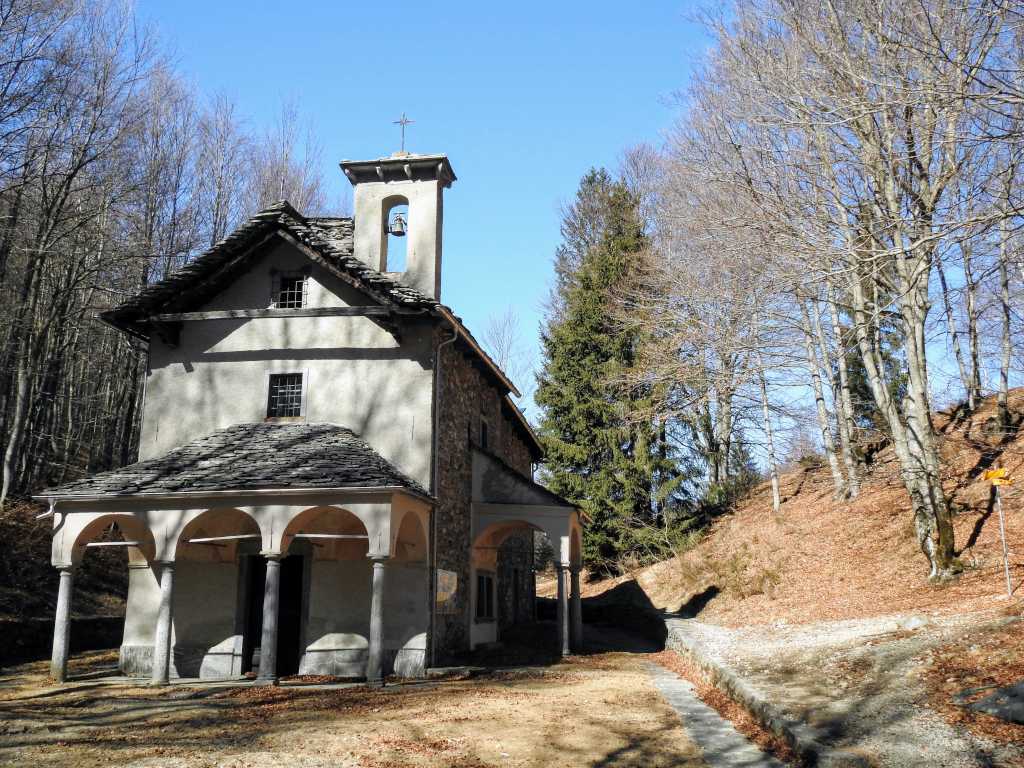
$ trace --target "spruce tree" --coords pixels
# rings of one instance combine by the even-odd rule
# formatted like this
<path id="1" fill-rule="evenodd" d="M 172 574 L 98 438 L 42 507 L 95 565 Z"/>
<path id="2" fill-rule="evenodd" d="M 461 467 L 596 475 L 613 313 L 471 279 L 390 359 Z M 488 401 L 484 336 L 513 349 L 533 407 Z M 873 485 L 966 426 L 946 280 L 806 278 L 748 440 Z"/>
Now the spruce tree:
<path id="1" fill-rule="evenodd" d="M 584 529 L 583 560 L 592 568 L 611 570 L 622 556 L 651 554 L 649 528 L 659 523 L 665 503 L 680 479 L 663 431 L 635 415 L 643 412 L 642 392 L 625 397 L 612 391 L 607 384 L 632 363 L 637 340 L 631 331 L 623 330 L 613 319 L 614 290 L 625 284 L 638 265 L 637 255 L 646 245 L 637 201 L 623 183 L 615 181 L 603 170 L 591 170 L 581 182 L 577 200 L 565 215 L 590 217 L 589 221 L 563 224 L 563 234 L 590 228 L 591 242 L 575 254 L 575 262 L 560 278 L 542 341 L 544 358 L 535 399 L 542 412 L 540 435 L 547 453 L 543 477 L 550 489 L 578 504 L 590 518 Z M 560 248 L 557 258 L 564 264 L 563 254 L 569 243 Z"/>

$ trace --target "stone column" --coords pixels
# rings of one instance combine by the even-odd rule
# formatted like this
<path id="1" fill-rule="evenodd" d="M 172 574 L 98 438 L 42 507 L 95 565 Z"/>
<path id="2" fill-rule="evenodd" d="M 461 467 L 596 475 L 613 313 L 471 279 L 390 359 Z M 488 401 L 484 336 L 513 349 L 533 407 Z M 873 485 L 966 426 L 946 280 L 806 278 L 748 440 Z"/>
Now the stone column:
<path id="1" fill-rule="evenodd" d="M 64 682 L 66 678 L 70 639 L 70 617 L 73 586 L 73 567 L 69 565 L 59 566 L 59 585 L 54 628 L 50 675 L 56 682 Z"/>
<path id="2" fill-rule="evenodd" d="M 573 650 L 578 653 L 583 650 L 582 611 L 580 583 L 580 569 L 577 565 L 570 568 L 571 580 L 571 633 Z"/>
<path id="3" fill-rule="evenodd" d="M 570 655 L 569 638 L 569 624 L 568 607 L 566 591 L 566 564 L 557 563 L 556 568 L 557 592 L 558 647 L 561 657 Z"/>
<path id="4" fill-rule="evenodd" d="M 166 685 L 169 681 L 173 611 L 173 592 L 174 562 L 164 562 L 160 564 L 160 603 L 154 641 L 151 682 L 154 685 Z"/>
<path id="5" fill-rule="evenodd" d="M 277 651 L 279 604 L 280 562 L 282 555 L 275 553 L 265 554 L 266 564 L 265 587 L 262 618 L 262 628 L 260 648 L 260 660 L 257 683 L 267 685 L 278 685 L 277 668 Z"/>
<path id="6" fill-rule="evenodd" d="M 366 677 L 368 684 L 379 685 L 384 685 L 383 610 L 386 568 L 387 562 L 387 557 L 374 557 L 372 567 L 371 600 L 370 622 L 368 644 L 368 655 Z"/>

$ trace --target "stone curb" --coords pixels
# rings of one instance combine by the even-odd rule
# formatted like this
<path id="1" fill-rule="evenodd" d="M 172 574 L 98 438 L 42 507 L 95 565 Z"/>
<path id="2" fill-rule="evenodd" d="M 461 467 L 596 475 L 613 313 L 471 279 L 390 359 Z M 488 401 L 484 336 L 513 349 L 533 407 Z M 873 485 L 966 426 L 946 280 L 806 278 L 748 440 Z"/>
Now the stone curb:
<path id="1" fill-rule="evenodd" d="M 701 642 L 678 631 L 674 625 L 675 621 L 666 619 L 667 636 L 665 642 L 667 648 L 685 654 L 708 676 L 712 683 L 725 692 L 745 708 L 764 727 L 785 739 L 803 764 L 823 768 L 871 768 L 872 763 L 863 756 L 826 746 L 815 729 L 801 721 L 790 718 L 733 670 L 713 657 Z"/>

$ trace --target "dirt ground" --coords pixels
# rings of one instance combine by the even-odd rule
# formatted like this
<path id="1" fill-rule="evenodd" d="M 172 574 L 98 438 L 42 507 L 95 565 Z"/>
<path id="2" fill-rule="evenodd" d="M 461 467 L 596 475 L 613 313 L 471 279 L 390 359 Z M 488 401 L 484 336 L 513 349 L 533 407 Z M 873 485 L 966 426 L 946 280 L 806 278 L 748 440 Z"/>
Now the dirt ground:
<path id="1" fill-rule="evenodd" d="M 258 767 L 283 765 L 317 768 L 321 766 L 387 768 L 394 766 L 481 768 L 488 766 L 704 766 L 675 713 L 653 688 L 644 653 L 606 652 L 576 657 L 550 667 L 528 667 L 467 680 L 396 685 L 373 690 L 364 687 L 320 688 L 171 687 L 160 689 L 102 684 L 100 674 L 116 660 L 112 652 L 84 654 L 72 663 L 71 674 L 80 681 L 68 689 L 54 689 L 46 680 L 43 662 L 8 670 L 0 680 L 0 766 L 121 766 L 128 768 Z"/>
<path id="2" fill-rule="evenodd" d="M 930 705 L 950 724 L 1001 744 L 1024 743 L 1024 726 L 973 710 L 962 704 L 986 697 L 998 688 L 1008 686 L 1024 680 L 1024 660 L 1020 651 L 1024 643 L 1024 620 L 1008 623 L 995 623 L 963 634 L 929 652 L 926 658 L 928 665 L 925 680 L 928 687 Z"/>

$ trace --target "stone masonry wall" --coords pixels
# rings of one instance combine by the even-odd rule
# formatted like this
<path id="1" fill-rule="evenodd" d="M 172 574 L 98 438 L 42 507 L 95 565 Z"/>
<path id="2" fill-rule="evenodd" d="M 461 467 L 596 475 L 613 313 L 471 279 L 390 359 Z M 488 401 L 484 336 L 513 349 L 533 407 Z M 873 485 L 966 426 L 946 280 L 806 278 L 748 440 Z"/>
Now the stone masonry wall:
<path id="1" fill-rule="evenodd" d="M 532 532 L 523 535 L 517 534 L 508 537 L 500 546 L 497 555 L 497 603 L 499 623 L 499 630 L 518 624 L 534 620 L 535 590 L 536 581 L 534 574 Z"/>
<path id="2" fill-rule="evenodd" d="M 450 663 L 469 650 L 470 594 L 470 556 L 472 469 L 471 446 L 480 444 L 482 420 L 488 423 L 488 450 L 528 478 L 532 472 L 530 449 L 513 421 L 515 417 L 502 403 L 501 393 L 484 372 L 472 362 L 471 353 L 456 342 L 441 349 L 442 384 L 438 435 L 439 471 L 435 515 L 436 567 L 456 573 L 458 582 L 456 595 L 448 613 L 437 613 L 434 631 L 435 663 L 439 665 Z M 438 341 L 448 338 L 449 334 L 441 330 Z"/>

